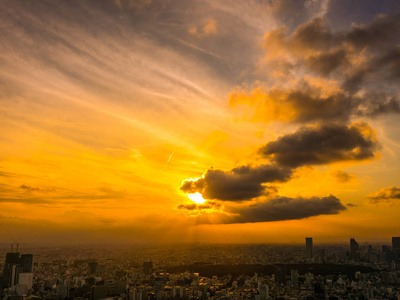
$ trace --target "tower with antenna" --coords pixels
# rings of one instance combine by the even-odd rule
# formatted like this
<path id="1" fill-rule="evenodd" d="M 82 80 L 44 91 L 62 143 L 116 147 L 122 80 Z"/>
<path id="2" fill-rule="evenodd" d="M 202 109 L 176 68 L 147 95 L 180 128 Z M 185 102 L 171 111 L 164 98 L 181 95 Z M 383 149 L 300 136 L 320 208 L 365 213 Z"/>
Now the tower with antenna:
<path id="1" fill-rule="evenodd" d="M 11 252 L 6 253 L 5 261 L 4 266 L 2 271 L 5 285 L 7 287 L 12 287 L 22 282 L 31 288 L 33 279 L 33 254 L 24 254 L 20 255 L 19 250 L 19 239 L 11 239 Z"/>

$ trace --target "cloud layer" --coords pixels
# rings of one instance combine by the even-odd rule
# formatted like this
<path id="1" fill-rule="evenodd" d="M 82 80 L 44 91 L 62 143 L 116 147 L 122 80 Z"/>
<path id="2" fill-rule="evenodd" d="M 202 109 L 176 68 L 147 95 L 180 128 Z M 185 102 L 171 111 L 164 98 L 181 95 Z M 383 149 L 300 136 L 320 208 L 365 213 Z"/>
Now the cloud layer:
<path id="1" fill-rule="evenodd" d="M 365 25 L 352 25 L 349 29 L 332 30 L 323 16 L 329 7 L 329 2 L 319 1 L 317 6 L 307 10 L 315 17 L 297 26 L 285 26 L 268 31 L 264 36 L 264 56 L 260 63 L 264 78 L 233 90 L 229 96 L 229 103 L 245 121 L 264 123 L 279 122 L 297 126 L 292 133 L 286 133 L 260 147 L 258 151 L 260 166 L 245 166 L 226 171 L 209 169 L 200 179 L 184 181 L 180 189 L 186 193 L 201 192 L 205 199 L 239 201 L 259 199 L 256 204 L 242 204 L 233 208 L 225 206 L 224 212 L 236 212 L 237 216 L 228 218 L 228 222 L 259 222 L 292 219 L 299 219 L 321 214 L 336 214 L 346 208 L 334 195 L 324 198 L 314 197 L 309 199 L 277 197 L 277 189 L 273 195 L 266 190 L 266 184 L 275 181 L 288 182 L 297 168 L 305 166 L 316 166 L 349 161 L 354 162 L 374 159 L 380 147 L 376 132 L 367 122 L 370 118 L 389 113 L 400 113 L 400 105 L 397 86 L 400 73 L 400 15 L 377 15 L 373 21 Z M 339 184 L 347 182 L 355 176 L 340 170 L 333 174 Z M 285 7 L 276 2 L 270 6 L 270 11 L 284 17 L 286 12 L 294 18 L 294 11 L 281 12 Z M 262 173 L 266 166 L 286 171 L 281 173 Z M 298 2 L 300 12 L 307 9 L 307 2 Z M 305 15 L 298 14 L 297 21 Z M 258 197 L 267 195 L 267 200 Z M 389 196 L 379 195 L 380 199 Z"/>
<path id="2" fill-rule="evenodd" d="M 233 201 L 240 201 L 249 200 L 269 193 L 266 183 L 285 182 L 291 179 L 294 169 L 303 166 L 321 165 L 344 161 L 356 161 L 374 158 L 375 152 L 379 147 L 375 131 L 366 123 L 354 123 L 348 126 L 337 124 L 331 124 L 303 127 L 291 134 L 283 135 L 276 140 L 268 143 L 260 148 L 258 152 L 265 158 L 269 159 L 272 163 L 255 166 L 243 166 L 235 168 L 230 171 L 226 171 L 215 169 L 209 169 L 201 178 L 185 180 L 180 188 L 185 193 L 201 193 L 205 199 L 211 199 Z"/>
<path id="3" fill-rule="evenodd" d="M 332 124 L 313 127 L 304 127 L 292 134 L 285 135 L 274 141 L 268 143 L 260 149 L 260 153 L 275 162 L 279 165 L 293 168 L 306 165 L 316 165 L 327 164 L 339 161 L 353 161 L 369 159 L 374 157 L 374 152 L 378 147 L 375 132 L 365 123 L 357 123 L 349 126 L 344 125 Z"/>
<path id="4" fill-rule="evenodd" d="M 327 214 L 336 214 L 346 209 L 339 199 L 331 195 L 330 196 L 321 198 L 320 197 L 304 198 L 300 197 L 296 198 L 281 197 L 272 199 L 266 202 L 259 203 L 248 206 L 226 209 L 230 213 L 237 214 L 237 216 L 233 216 L 231 220 L 232 223 L 263 222 L 290 220 L 300 219 Z"/>
<path id="5" fill-rule="evenodd" d="M 315 18 L 299 26 L 292 32 L 283 27 L 266 33 L 264 46 L 265 54 L 263 61 L 264 67 L 269 70 L 266 83 L 258 82 L 258 87 L 250 91 L 239 89 L 230 94 L 230 106 L 237 107 L 248 106 L 252 109 L 244 117 L 248 120 L 268 123 L 274 121 L 280 121 L 300 123 L 335 121 L 348 121 L 356 117 L 365 116 L 369 117 L 383 114 L 400 112 L 400 103 L 396 87 L 400 73 L 400 49 L 398 43 L 400 36 L 400 15 L 379 15 L 371 24 L 355 26 L 346 31 L 332 31 L 324 18 Z"/>
<path id="6" fill-rule="evenodd" d="M 400 188 L 394 186 L 386 188 L 382 188 L 379 192 L 372 193 L 367 197 L 369 198 L 371 202 L 376 203 L 385 202 L 389 202 L 393 200 L 399 200 L 400 198 Z"/>
<path id="7" fill-rule="evenodd" d="M 225 224 L 244 223 L 270 222 L 302 219 L 320 215 L 337 214 L 347 209 L 346 208 L 339 199 L 331 195 L 327 197 L 315 197 L 307 198 L 299 197 L 295 198 L 285 197 L 275 197 L 265 202 L 261 202 L 246 206 L 225 206 L 223 211 L 211 213 L 214 217 L 207 213 L 198 215 L 196 218 L 199 224 L 216 223 Z M 192 210 L 196 208 L 194 207 L 186 207 L 187 210 Z M 185 209 L 184 207 L 180 207 L 180 209 Z"/>
<path id="8" fill-rule="evenodd" d="M 202 194 L 205 199 L 213 199 L 233 201 L 239 201 L 248 200 L 262 195 L 268 192 L 268 188 L 264 185 L 265 183 L 282 182 L 289 180 L 292 174 L 291 169 L 278 167 L 273 165 L 262 165 L 258 166 L 243 166 L 235 168 L 227 172 L 216 169 L 209 169 L 201 178 L 193 180 L 185 180 L 180 188 L 185 193 L 194 193 L 198 192 Z"/>
<path id="9" fill-rule="evenodd" d="M 350 94 L 339 87 L 338 84 L 322 79 L 310 79 L 306 77 L 296 81 L 293 85 L 286 88 L 279 87 L 275 87 L 268 89 L 262 87 L 258 87 L 249 92 L 240 89 L 235 91 L 230 94 L 230 106 L 242 109 L 244 105 L 250 107 L 250 112 L 244 118 L 249 121 L 269 123 L 276 121 L 302 124 L 316 122 L 334 122 L 338 121 L 345 122 L 350 120 L 355 117 L 371 117 L 383 114 L 400 112 L 400 107 L 398 99 L 396 95 L 383 92 L 371 91 L 367 94 Z M 349 85 L 354 83 L 359 80 L 355 76 L 346 81 L 345 85 Z M 316 65 L 321 66 L 320 61 Z"/>

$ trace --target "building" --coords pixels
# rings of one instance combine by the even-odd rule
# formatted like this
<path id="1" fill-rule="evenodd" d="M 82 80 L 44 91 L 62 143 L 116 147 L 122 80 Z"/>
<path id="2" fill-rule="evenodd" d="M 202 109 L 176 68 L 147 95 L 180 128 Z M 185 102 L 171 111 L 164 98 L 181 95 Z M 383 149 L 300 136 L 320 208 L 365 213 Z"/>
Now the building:
<path id="1" fill-rule="evenodd" d="M 174 286 L 172 290 L 173 293 L 172 294 L 173 297 L 182 298 L 186 296 L 186 287 L 176 286 Z"/>
<path id="2" fill-rule="evenodd" d="M 56 288 L 57 294 L 57 298 L 60 299 L 64 299 L 68 297 L 68 286 L 64 284 L 59 284 L 59 286 L 58 284 Z"/>
<path id="3" fill-rule="evenodd" d="M 315 252 L 315 256 L 318 257 L 319 261 L 323 261 L 325 258 L 326 252 L 327 251 L 323 248 L 319 249 L 315 250 L 317 251 L 313 251 Z"/>
<path id="4" fill-rule="evenodd" d="M 356 239 L 352 238 L 350 240 L 350 253 L 349 257 L 351 260 L 358 261 L 359 259 L 360 254 L 359 250 L 359 244 L 354 240 Z"/>
<path id="5" fill-rule="evenodd" d="M 143 272 L 146 274 L 151 274 L 153 271 L 153 262 L 149 261 L 145 262 L 143 262 Z"/>
<path id="6" fill-rule="evenodd" d="M 32 289 L 33 281 L 33 273 L 20 273 L 19 276 L 19 284 L 23 284 L 27 286 L 29 290 Z"/>
<path id="7" fill-rule="evenodd" d="M 154 287 L 156 299 L 162 299 L 163 295 L 164 287 L 164 282 L 163 278 L 159 277 L 156 277 L 154 281 Z"/>
<path id="8" fill-rule="evenodd" d="M 19 283 L 19 278 L 21 273 L 33 273 L 33 254 L 22 254 L 21 257 L 19 252 L 10 252 L 6 254 L 5 265 L 4 263 L 3 271 L 4 281 L 5 287 L 11 287 Z"/>
<path id="9" fill-rule="evenodd" d="M 298 270 L 291 270 L 291 281 L 294 286 L 298 286 L 298 279 L 299 277 Z"/>
<path id="10" fill-rule="evenodd" d="M 275 264 L 274 266 L 275 282 L 277 286 L 284 285 L 286 284 L 286 265 L 284 264 Z"/>
<path id="11" fill-rule="evenodd" d="M 19 284 L 15 286 L 15 292 L 17 295 L 18 296 L 26 296 L 28 293 L 28 287 L 24 284 Z"/>
<path id="12" fill-rule="evenodd" d="M 20 263 L 23 269 L 23 273 L 33 273 L 33 255 L 31 254 L 22 254 L 21 257 L 21 261 Z"/>
<path id="13" fill-rule="evenodd" d="M 103 299 L 107 297 L 107 287 L 104 285 L 101 285 L 97 286 L 92 286 L 91 288 L 90 295 L 90 299 L 92 300 Z"/>
<path id="14" fill-rule="evenodd" d="M 105 271 L 105 265 L 97 265 L 96 270 L 96 274 L 94 274 L 98 277 L 104 277 Z"/>
<path id="15" fill-rule="evenodd" d="M 98 264 L 98 262 L 96 261 L 91 261 L 89 262 L 88 263 L 88 270 L 90 275 L 95 275 L 97 270 Z"/>
<path id="16" fill-rule="evenodd" d="M 307 237 L 305 238 L 306 244 L 306 258 L 308 259 L 312 259 L 313 257 L 313 241 L 311 237 Z"/>
<path id="17" fill-rule="evenodd" d="M 392 249 L 395 250 L 400 250 L 400 237 L 392 237 Z"/>
<path id="18" fill-rule="evenodd" d="M 309 273 L 305 274 L 305 280 L 306 284 L 310 286 L 314 280 L 314 275 L 312 273 Z"/>
<path id="19" fill-rule="evenodd" d="M 267 285 L 266 284 L 263 284 L 259 285 L 259 290 L 260 300 L 267 300 L 265 299 L 269 298 L 269 289 Z"/>
<path id="20" fill-rule="evenodd" d="M 6 257 L 4 266 L 3 270 L 3 274 L 5 282 L 5 286 L 8 287 L 12 286 L 15 284 L 16 268 L 20 263 L 20 253 L 18 252 L 9 252 L 11 253 L 6 253 Z"/>
<path id="21" fill-rule="evenodd" d="M 324 277 L 322 276 L 318 276 L 315 278 L 315 282 L 313 282 L 313 286 L 314 294 L 313 299 L 316 300 L 324 300 L 326 299 L 325 286 L 324 281 Z"/>

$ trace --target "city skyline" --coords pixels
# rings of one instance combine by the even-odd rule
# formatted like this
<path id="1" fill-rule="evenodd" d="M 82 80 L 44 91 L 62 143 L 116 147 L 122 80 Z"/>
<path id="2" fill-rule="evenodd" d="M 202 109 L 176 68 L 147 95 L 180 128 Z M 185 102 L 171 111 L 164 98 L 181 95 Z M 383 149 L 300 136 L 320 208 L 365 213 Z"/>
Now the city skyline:
<path id="1" fill-rule="evenodd" d="M 311 244 L 346 242 L 353 237 L 359 242 L 391 242 L 390 238 L 400 236 L 400 117 L 399 83 L 400 79 L 400 1 L 348 0 L 214 1 L 208 0 L 179 1 L 158 0 L 52 1 L 0 0 L 0 242 L 5 243 L 17 238 L 26 243 L 262 243 L 303 244 L 305 237 L 312 237 Z"/>
<path id="2" fill-rule="evenodd" d="M 159 300 L 175 299 L 210 300 L 225 297 L 229 300 L 249 300 L 285 299 L 290 295 L 290 299 L 397 299 L 400 295 L 399 282 L 399 272 L 400 254 L 398 244 L 399 237 L 392 237 L 392 247 L 387 245 L 359 245 L 352 237 L 347 245 L 317 246 L 310 260 L 307 247 L 312 238 L 308 237 L 304 246 L 294 245 L 281 246 L 273 245 L 207 245 L 131 246 L 127 245 L 116 247 L 110 245 L 101 247 L 74 246 L 32 247 L 21 249 L 11 246 L 11 252 L 0 251 L 0 294 L 3 298 L 20 300 L 25 299 L 67 299 L 80 300 L 84 299 Z M 19 251 L 26 253 L 21 255 Z"/>

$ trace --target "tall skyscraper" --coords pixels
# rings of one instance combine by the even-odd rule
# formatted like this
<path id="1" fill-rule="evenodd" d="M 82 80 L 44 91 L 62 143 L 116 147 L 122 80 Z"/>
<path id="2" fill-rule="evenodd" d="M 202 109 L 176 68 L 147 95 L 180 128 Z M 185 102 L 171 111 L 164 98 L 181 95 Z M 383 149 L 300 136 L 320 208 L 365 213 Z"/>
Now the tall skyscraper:
<path id="1" fill-rule="evenodd" d="M 33 273 L 33 254 L 22 254 L 21 257 L 19 252 L 10 252 L 6 254 L 6 258 L 3 270 L 3 275 L 6 287 L 14 286 L 14 285 L 18 284 L 19 280 L 19 275 L 22 273 Z"/>
<path id="2" fill-rule="evenodd" d="M 9 252 L 11 253 L 6 253 L 6 257 L 4 266 L 3 270 L 3 274 L 6 286 L 9 287 L 15 284 L 16 268 L 19 265 L 20 261 L 20 253 L 18 252 Z"/>
<path id="3" fill-rule="evenodd" d="M 154 281 L 154 287 L 156 299 L 161 300 L 163 298 L 164 284 L 164 279 L 161 277 L 156 277 Z"/>
<path id="4" fill-rule="evenodd" d="M 21 257 L 21 261 L 20 263 L 23 269 L 23 273 L 33 273 L 33 254 L 22 254 Z"/>
<path id="5" fill-rule="evenodd" d="M 308 259 L 312 259 L 313 255 L 313 241 L 311 237 L 307 237 L 305 238 L 306 244 L 306 258 Z"/>
<path id="6" fill-rule="evenodd" d="M 400 237 L 392 237 L 392 249 L 395 250 L 400 250 Z"/>
<path id="7" fill-rule="evenodd" d="M 315 281 L 313 284 L 313 288 L 314 292 L 313 299 L 318 300 L 325 300 L 326 298 L 325 288 L 324 279 L 323 277 L 317 276 Z"/>
<path id="8" fill-rule="evenodd" d="M 350 240 L 350 259 L 357 261 L 359 260 L 359 244 L 354 240 L 356 239 L 352 238 Z"/>

